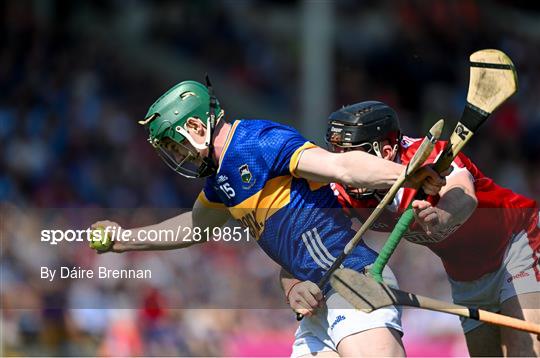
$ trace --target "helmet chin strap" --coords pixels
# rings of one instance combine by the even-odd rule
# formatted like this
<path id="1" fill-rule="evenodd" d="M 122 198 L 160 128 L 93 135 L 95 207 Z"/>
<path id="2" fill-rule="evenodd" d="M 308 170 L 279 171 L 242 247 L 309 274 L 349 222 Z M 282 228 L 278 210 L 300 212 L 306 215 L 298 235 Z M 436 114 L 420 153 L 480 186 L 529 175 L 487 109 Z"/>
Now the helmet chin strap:
<path id="1" fill-rule="evenodd" d="M 205 145 L 208 149 L 208 155 L 203 159 L 203 163 L 200 168 L 199 172 L 201 173 L 201 176 L 206 176 L 214 174 L 217 170 L 217 165 L 213 159 L 214 146 L 212 141 L 216 126 L 217 122 L 215 115 L 215 111 L 217 107 L 217 100 L 213 92 L 213 88 L 211 82 L 207 73 L 206 72 L 205 78 L 207 87 L 210 99 L 209 108 L 209 115 L 207 121 L 207 134 L 206 138 Z M 221 111 L 218 120 L 222 117 L 224 111 Z"/>
<path id="2" fill-rule="evenodd" d="M 382 154 L 380 150 L 380 145 L 378 141 L 374 141 L 373 143 L 372 141 L 372 148 L 376 155 L 377 156 L 380 158 L 383 158 Z"/>
<path id="3" fill-rule="evenodd" d="M 213 175 L 216 172 L 217 168 L 215 161 L 212 159 L 213 149 L 212 140 L 214 132 L 214 126 L 210 126 L 210 119 L 208 119 L 206 127 L 207 129 L 206 134 L 205 143 L 197 143 L 189 133 L 189 132 L 180 126 L 175 129 L 186 138 L 190 143 L 193 147 L 199 150 L 203 150 L 208 148 L 208 155 L 202 158 L 202 162 L 198 170 L 198 177 L 205 177 Z M 197 153 L 198 157 L 201 154 Z"/>
<path id="4" fill-rule="evenodd" d="M 211 139 L 211 135 L 210 130 L 207 130 L 206 139 L 205 138 L 205 143 L 197 143 L 186 129 L 181 126 L 177 126 L 175 129 L 176 131 L 186 138 L 193 147 L 200 150 L 203 150 L 209 147 L 208 142 L 210 136 Z"/>
<path id="5" fill-rule="evenodd" d="M 392 161 L 396 161 L 398 157 L 398 153 L 399 145 L 396 143 L 393 147 L 393 158 L 391 158 Z"/>
<path id="6" fill-rule="evenodd" d="M 175 130 L 187 139 L 193 147 L 197 149 L 202 150 L 209 148 L 212 148 L 209 152 L 209 157 L 212 153 L 213 148 L 212 141 L 215 130 L 216 124 L 212 125 L 211 122 L 213 121 L 209 118 L 205 124 L 203 124 L 207 129 L 204 143 L 197 143 L 186 129 L 181 126 L 176 126 Z M 218 121 L 223 117 L 224 111 L 222 110 L 218 117 Z M 215 123 L 215 118 L 214 121 Z"/>
<path id="7" fill-rule="evenodd" d="M 187 139 L 194 148 L 198 150 L 203 150 L 208 149 L 208 153 L 202 160 L 202 162 L 198 170 L 199 177 L 204 177 L 209 176 L 215 173 L 217 169 L 217 165 L 213 159 L 213 153 L 214 149 L 213 142 L 213 138 L 217 124 L 224 114 L 222 109 L 216 118 L 215 112 L 217 108 L 217 100 L 213 93 L 213 89 L 207 73 L 206 75 L 206 86 L 207 86 L 210 99 L 208 116 L 205 127 L 206 127 L 206 134 L 204 143 L 197 143 L 188 131 L 183 126 L 178 126 L 174 129 Z"/>

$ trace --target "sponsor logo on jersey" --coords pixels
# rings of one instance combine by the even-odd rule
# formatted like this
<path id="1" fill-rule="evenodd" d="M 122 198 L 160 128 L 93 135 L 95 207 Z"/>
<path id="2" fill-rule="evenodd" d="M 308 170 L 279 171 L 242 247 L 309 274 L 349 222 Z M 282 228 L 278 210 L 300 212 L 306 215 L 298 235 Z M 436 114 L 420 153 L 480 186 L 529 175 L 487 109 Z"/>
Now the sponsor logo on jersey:
<path id="1" fill-rule="evenodd" d="M 335 320 L 332 324 L 330 328 L 333 330 L 338 323 L 346 319 L 346 317 L 342 315 L 338 315 Z"/>
<path id="2" fill-rule="evenodd" d="M 261 223 L 257 221 L 256 215 L 256 211 L 254 210 L 253 210 L 239 219 L 243 226 L 248 228 L 251 235 L 252 236 L 256 238 L 257 240 L 259 239 L 264 227 L 264 223 Z"/>
<path id="3" fill-rule="evenodd" d="M 511 276 L 507 279 L 507 283 L 509 283 L 513 281 L 514 280 L 524 278 L 530 276 L 530 274 L 524 271 L 522 271 L 517 274 Z"/>
<path id="4" fill-rule="evenodd" d="M 439 238 L 435 237 L 431 237 L 426 234 L 425 232 L 421 231 L 408 231 L 410 232 L 406 232 L 403 236 L 404 239 L 410 242 L 418 244 L 431 244 L 440 242 Z"/>
<path id="5" fill-rule="evenodd" d="M 455 226 L 447 228 L 442 229 L 441 231 L 432 233 L 428 235 L 424 232 L 416 231 L 412 231 L 406 232 L 403 236 L 407 241 L 418 244 L 433 244 L 441 242 L 444 240 L 458 229 L 460 225 L 455 225 Z"/>
<path id="6" fill-rule="evenodd" d="M 221 176 L 220 174 L 217 180 L 217 183 L 220 184 L 228 180 L 228 177 L 226 175 L 222 174 Z"/>
<path id="7" fill-rule="evenodd" d="M 403 136 L 401 142 L 401 146 L 406 149 L 407 148 L 414 144 L 414 143 L 419 141 L 423 139 L 419 138 L 414 138 L 406 136 Z"/>

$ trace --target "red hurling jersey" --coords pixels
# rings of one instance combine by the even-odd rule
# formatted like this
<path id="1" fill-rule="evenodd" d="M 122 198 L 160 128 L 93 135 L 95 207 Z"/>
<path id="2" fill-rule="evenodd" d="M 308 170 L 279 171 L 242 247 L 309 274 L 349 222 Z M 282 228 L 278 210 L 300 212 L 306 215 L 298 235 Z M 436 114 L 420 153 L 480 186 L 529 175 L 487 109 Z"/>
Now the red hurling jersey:
<path id="1" fill-rule="evenodd" d="M 540 233 L 537 202 L 498 185 L 490 178 L 485 176 L 469 158 L 460 153 L 453 162 L 454 172 L 467 170 L 473 178 L 478 203 L 478 207 L 468 220 L 452 234 L 441 241 L 431 238 L 417 225 L 413 224 L 404 237 L 409 241 L 427 246 L 440 257 L 447 273 L 452 279 L 460 281 L 472 281 L 487 273 L 495 271 L 500 267 L 508 244 L 514 234 L 524 230 L 528 233 L 529 243 L 537 258 L 540 248 Z M 391 232 L 401 213 L 413 198 L 415 191 L 411 189 L 400 189 L 393 202 L 374 225 L 372 230 Z M 356 199 L 348 194 L 344 187 L 334 183 L 333 189 L 345 211 L 349 215 L 358 217 L 362 221 L 366 219 L 379 202 L 374 199 Z M 400 159 L 402 164 L 408 163 L 420 145 L 421 140 L 404 137 L 400 144 Z M 432 163 L 444 148 L 446 142 L 438 141 L 427 162 Z M 427 199 L 435 204 L 439 198 L 434 197 Z"/>

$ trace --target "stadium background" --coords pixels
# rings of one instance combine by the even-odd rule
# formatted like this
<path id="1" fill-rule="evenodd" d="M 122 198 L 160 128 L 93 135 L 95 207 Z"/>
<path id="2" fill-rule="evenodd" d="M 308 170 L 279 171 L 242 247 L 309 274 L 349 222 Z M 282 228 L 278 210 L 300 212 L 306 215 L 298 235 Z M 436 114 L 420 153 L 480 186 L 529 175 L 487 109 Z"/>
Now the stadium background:
<path id="1" fill-rule="evenodd" d="M 406 133 L 420 136 L 438 117 L 456 121 L 463 107 L 468 79 L 467 57 L 473 50 L 496 47 L 508 53 L 518 68 L 520 92 L 502 107 L 465 151 L 488 175 L 517 192 L 540 199 L 540 109 L 537 98 L 540 91 L 540 14 L 536 8 L 519 6 L 513 1 L 314 1 L 298 2 L 276 1 L 67 1 L 2 1 L 1 5 L 0 94 L 0 199 L 2 203 L 0 355 L 178 355 L 189 356 L 288 355 L 296 322 L 284 303 L 277 282 L 277 267 L 253 246 L 237 248 L 221 244 L 179 252 L 148 254 L 165 274 L 160 286 L 114 285 L 105 290 L 96 283 L 86 285 L 83 296 L 100 302 L 122 298 L 131 302 L 133 309 L 83 309 L 75 303 L 82 291 L 74 285 L 58 290 L 39 284 L 37 275 L 29 269 L 36 255 L 46 255 L 40 242 L 22 229 L 41 219 L 39 208 L 122 208 L 136 212 L 136 208 L 190 208 L 203 182 L 183 180 L 162 164 L 146 141 L 145 132 L 136 124 L 157 97 L 176 82 L 186 79 L 203 80 L 205 71 L 211 74 L 217 95 L 230 118 L 267 118 L 293 125 L 321 145 L 326 117 L 336 107 L 362 100 L 379 99 L 396 108 Z M 465 351 L 457 318 L 407 309 L 404 319 L 406 348 L 411 355 L 464 355 Z M 447 300 L 450 294 L 439 260 L 421 247 L 404 245 L 393 262 L 403 288 Z M 281 309 L 204 309 L 205 297 L 229 286 L 264 300 L 274 299 Z M 137 266 L 138 258 L 132 254 L 107 259 L 85 250 L 63 258 L 70 265 L 84 265 L 93 260 L 113 260 L 121 267 Z M 198 292 L 190 297 L 201 302 L 199 309 L 180 309 L 172 303 L 177 292 Z M 68 302 L 62 309 L 48 307 L 51 297 Z M 12 304 L 25 298 L 29 309 Z"/>

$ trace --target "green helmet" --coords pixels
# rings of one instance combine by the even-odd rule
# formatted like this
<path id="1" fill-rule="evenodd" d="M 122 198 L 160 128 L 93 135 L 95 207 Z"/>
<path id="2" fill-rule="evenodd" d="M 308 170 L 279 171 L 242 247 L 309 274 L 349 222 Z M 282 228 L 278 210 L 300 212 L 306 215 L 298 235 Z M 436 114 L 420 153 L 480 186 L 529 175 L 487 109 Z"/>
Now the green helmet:
<path id="1" fill-rule="evenodd" d="M 212 133 L 216 123 L 224 114 L 219 103 L 211 93 L 211 86 L 207 87 L 197 81 L 183 81 L 170 89 L 153 103 L 147 113 L 144 120 L 138 123 L 147 126 L 149 133 L 148 140 L 158 152 L 167 165 L 177 172 L 187 177 L 201 177 L 213 174 L 208 167 L 211 161 L 211 149 L 209 155 L 198 168 L 193 168 L 193 161 L 199 158 L 199 154 L 185 145 L 187 140 L 196 149 L 212 148 L 211 143 Z M 201 144 L 194 141 L 185 126 L 189 118 L 197 118 L 207 127 L 205 143 Z M 189 154 L 181 161 L 177 160 L 173 154 L 167 152 L 161 144 L 165 138 L 187 149 Z"/>

